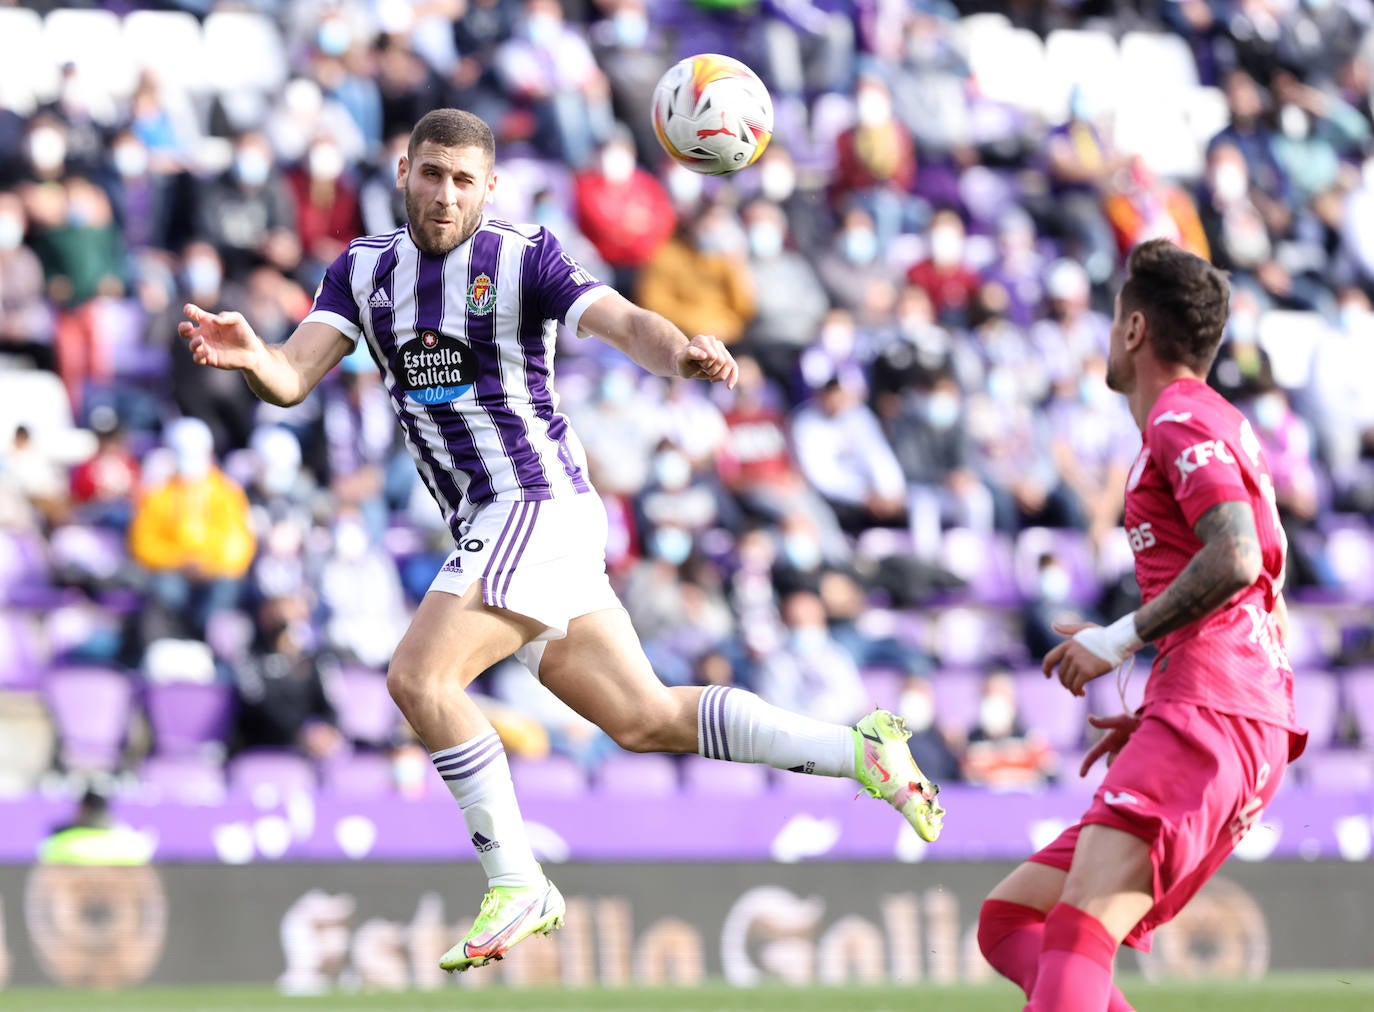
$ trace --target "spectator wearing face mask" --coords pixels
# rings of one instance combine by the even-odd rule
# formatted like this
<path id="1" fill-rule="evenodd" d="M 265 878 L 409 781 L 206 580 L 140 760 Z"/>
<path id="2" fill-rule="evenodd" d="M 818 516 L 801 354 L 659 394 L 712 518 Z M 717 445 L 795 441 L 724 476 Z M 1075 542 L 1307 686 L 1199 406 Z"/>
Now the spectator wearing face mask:
<path id="1" fill-rule="evenodd" d="M 935 379 L 926 390 L 912 390 L 904 399 L 903 409 L 890 426 L 892 446 L 906 479 L 911 528 L 917 556 L 931 560 L 938 556 L 944 527 L 957 526 L 991 533 L 995 511 L 991 494 L 971 466 L 971 456 L 963 407 L 963 394 L 954 376 L 946 374 Z"/>
<path id="2" fill-rule="evenodd" d="M 1063 486 L 1073 501 L 1074 525 L 1086 531 L 1095 544 L 1099 544 L 1117 524 L 1121 515 L 1120 489 L 1124 488 L 1127 472 L 1139 449 L 1139 434 L 1121 398 L 1113 396 L 1106 384 L 1106 361 L 1099 356 L 1086 362 L 1079 377 L 1068 376 L 1058 382 L 1044 411 L 1052 436 L 1051 451 Z"/>
<path id="3" fill-rule="evenodd" d="M 1232 403 L 1243 402 L 1274 383 L 1269 354 L 1259 345 L 1260 305 L 1253 290 L 1240 287 L 1232 290 L 1229 315 L 1222 341 L 1208 377 L 1208 383 Z"/>
<path id="4" fill-rule="evenodd" d="M 53 349 L 54 319 L 45 295 L 43 265 L 34 251 L 23 242 L 29 224 L 23 203 L 16 194 L 0 190 L 0 354 L 25 359 L 37 367 L 51 370 L 56 367 Z"/>
<path id="5" fill-rule="evenodd" d="M 1253 423 L 1253 431 L 1268 463 L 1273 483 L 1274 502 L 1288 542 L 1288 584 L 1294 587 L 1312 586 L 1329 582 L 1330 572 L 1323 559 L 1315 522 L 1322 504 L 1316 469 L 1315 447 L 1310 426 L 1292 407 L 1287 392 L 1280 386 L 1274 384 L 1257 392 L 1242 408 Z"/>
<path id="6" fill-rule="evenodd" d="M 609 136 L 614 122 L 608 80 L 598 65 L 585 37 L 565 20 L 559 0 L 524 0 L 522 17 L 516 19 L 514 34 L 499 49 L 495 58 L 496 71 L 507 93 L 535 116 L 534 144 L 543 154 L 579 169 L 592 162 L 597 142 Z"/>
<path id="7" fill-rule="evenodd" d="M 885 248 L 897 234 L 914 231 L 923 225 L 929 213 L 925 203 L 913 193 L 917 175 L 915 145 L 909 131 L 894 114 L 891 93 L 883 78 L 873 73 L 859 77 L 855 92 L 855 125 L 841 132 L 836 139 L 836 166 L 831 185 L 831 200 L 836 207 L 857 206 L 864 208 L 872 217 L 880 248 Z"/>
<path id="8" fill-rule="evenodd" d="M 197 201 L 196 234 L 214 245 L 221 255 L 227 276 L 236 279 L 258 264 L 268 263 L 287 273 L 293 272 L 301 260 L 301 244 L 295 232 L 296 214 L 292 196 L 277 169 L 271 145 L 261 133 L 248 131 L 236 138 L 231 165 L 225 173 L 205 183 Z"/>
<path id="9" fill-rule="evenodd" d="M 386 667 L 407 626 L 410 616 L 395 563 L 373 538 L 361 517 L 355 514 L 344 514 L 335 521 L 332 532 L 332 547 L 322 564 L 318 578 L 319 601 L 325 612 L 324 641 L 337 655 L 380 669 Z M 367 587 L 366 595 L 357 593 L 360 587 Z"/>
<path id="10" fill-rule="evenodd" d="M 928 237 L 928 256 L 914 264 L 907 272 L 907 281 L 924 289 L 930 297 L 938 321 L 945 325 L 962 326 L 967 324 L 971 301 L 981 282 L 980 276 L 964 263 L 965 231 L 963 222 L 956 211 L 942 210 L 933 216 Z"/>
<path id="11" fill-rule="evenodd" d="M 785 598 L 781 605 L 784 634 L 781 644 L 757 664 L 753 681 L 760 696 L 769 702 L 818 719 L 852 722 L 859 719 L 868 708 L 866 694 L 856 665 L 849 653 L 829 635 L 824 606 L 819 596 L 809 592 L 795 592 Z"/>
<path id="12" fill-rule="evenodd" d="M 148 147 L 133 131 L 125 129 L 116 134 L 110 146 L 109 164 L 114 174 L 107 188 L 110 193 L 115 217 L 122 232 L 125 244 L 131 253 L 175 248 L 175 236 L 189 229 L 189 208 L 181 192 L 180 170 L 164 161 L 155 160 Z"/>
<path id="13" fill-rule="evenodd" d="M 295 226 L 303 254 L 303 261 L 297 273 L 303 282 L 323 275 L 324 269 L 342 253 L 350 241 L 362 233 L 362 225 L 357 188 L 347 169 L 344 155 L 339 145 L 328 136 L 317 135 L 310 145 L 303 160 L 285 174 L 285 182 L 292 196 L 296 213 Z"/>
<path id="14" fill-rule="evenodd" d="M 1335 325 L 1325 330 L 1315 349 L 1307 402 L 1312 406 L 1322 457 L 1329 469 L 1338 508 L 1364 513 L 1374 513 L 1374 397 L 1370 397 L 1368 378 L 1374 374 L 1374 316 L 1368 294 L 1353 285 L 1339 292 L 1339 311 Z"/>
<path id="15" fill-rule="evenodd" d="M 861 206 L 849 206 L 842 214 L 838 228 L 827 240 L 817 263 L 817 271 L 831 304 L 856 314 L 862 307 L 864 300 L 864 279 L 878 278 L 896 282 L 901 273 L 889 263 L 879 239 L 873 215 Z"/>
<path id="16" fill-rule="evenodd" d="M 159 346 L 171 341 L 168 351 L 171 362 L 172 395 L 182 415 L 200 419 L 208 426 L 221 453 L 246 446 L 253 431 L 257 400 L 239 376 L 215 370 L 207 370 L 196 365 L 185 343 L 174 338 L 176 321 L 181 318 L 181 307 L 189 301 L 214 313 L 229 305 L 240 306 L 246 301 L 242 286 L 225 278 L 223 260 L 210 242 L 193 241 L 185 245 L 176 279 L 177 287 L 161 313 L 152 317 L 148 323 L 147 340 L 150 345 Z"/>
<path id="17" fill-rule="evenodd" d="M 1056 765 L 1054 752 L 1038 734 L 1025 728 L 1019 717 L 1013 680 L 1006 673 L 994 672 L 985 679 L 979 704 L 977 723 L 970 732 L 963 760 L 964 776 L 969 783 L 1002 790 L 1026 790 L 1044 786 L 1052 780 Z"/>
<path id="18" fill-rule="evenodd" d="M 953 743 L 937 722 L 936 705 L 934 689 L 927 677 L 911 676 L 904 680 L 895 711 L 904 719 L 911 734 L 907 744 L 919 768 L 936 782 L 946 784 L 960 781 L 962 777 L 961 765 Z"/>
<path id="19" fill-rule="evenodd" d="M 125 293 L 129 267 L 124 246 L 107 194 L 89 178 L 74 175 L 67 178 L 61 188 L 49 188 L 34 206 L 34 228 L 31 242 L 44 267 L 48 294 L 57 307 L 55 341 L 56 363 L 75 413 L 80 414 L 88 386 L 107 387 L 116 374 L 112 348 L 116 343 L 115 328 L 126 325 L 116 304 Z"/>
<path id="20" fill-rule="evenodd" d="M 1041 657 L 1064 639 L 1054 628 L 1056 623 L 1101 622 L 1102 616 L 1094 609 L 1082 607 L 1074 601 L 1073 577 L 1063 560 L 1050 551 L 1037 558 L 1035 582 L 1027 595 L 1022 611 L 1023 636 L 1030 656 Z"/>
<path id="21" fill-rule="evenodd" d="M 743 346 L 756 357 L 770 375 L 792 375 L 803 348 L 813 340 L 830 305 L 816 272 L 809 262 L 795 247 L 787 229 L 787 219 L 779 205 L 758 197 L 745 206 L 742 217 L 748 240 L 748 261 L 756 293 L 754 316 L 748 325 Z"/>
<path id="22" fill-rule="evenodd" d="M 636 164 L 633 139 L 626 131 L 617 133 L 600 148 L 595 164 L 576 174 L 573 183 L 573 208 L 577 227 L 593 245 L 599 255 L 614 272 L 613 281 L 617 290 L 628 296 L 635 292 L 640 271 L 671 236 L 676 226 L 676 215 L 666 189 L 656 176 Z"/>
<path id="23" fill-rule="evenodd" d="M 876 416 L 863 401 L 863 380 L 854 367 L 843 367 L 819 383 L 813 397 L 797 409 L 792 418 L 793 439 L 801 472 L 834 511 L 843 529 L 854 535 L 871 526 L 900 526 L 907 522 L 905 477 Z"/>
<path id="24" fill-rule="evenodd" d="M 1005 294 L 1005 318 L 1018 327 L 1025 328 L 1033 322 L 1043 300 L 1045 261 L 1037 247 L 1037 234 L 1034 222 L 1023 209 L 1016 207 L 1002 215 L 997 224 L 997 258 L 981 272 L 984 286 L 995 285 Z"/>
<path id="25" fill-rule="evenodd" d="M 711 334 L 727 344 L 739 342 L 755 312 L 755 286 L 747 257 L 747 240 L 734 212 L 725 204 L 715 203 L 704 206 L 694 217 L 683 222 L 675 236 L 662 245 L 641 270 L 637 302 L 645 308 L 663 315 L 687 334 Z"/>
<path id="26" fill-rule="evenodd" d="M 183 418 L 169 425 L 164 441 L 172 460 L 172 473 L 145 488 L 137 501 L 128 534 L 129 551 L 134 561 L 147 572 L 150 599 L 182 637 L 203 637 L 210 613 L 233 607 L 238 600 L 241 583 L 253 559 L 257 543 L 251 525 L 248 502 L 241 487 L 216 467 L 212 434 L 199 419 Z"/>
<path id="27" fill-rule="evenodd" d="M 645 98 L 652 94 L 655 84 L 674 61 L 669 35 L 652 20 L 647 0 L 612 0 L 603 7 L 607 14 L 589 28 L 590 46 L 598 64 L 604 71 L 609 83 L 612 106 L 617 119 L 628 126 L 634 148 L 641 159 L 656 158 L 659 148 L 651 118 L 645 112 Z"/>
<path id="28" fill-rule="evenodd" d="M 1029 330 L 1028 339 L 1038 361 L 1035 367 L 1051 382 L 1067 381 L 1077 376 L 1087 360 L 1107 355 L 1109 342 L 1110 320 L 1091 306 L 1090 280 L 1085 269 L 1073 259 L 1061 258 L 1051 264 L 1045 278 L 1046 314 Z"/>
<path id="29" fill-rule="evenodd" d="M 830 247 L 835 229 L 835 218 L 817 174 L 800 172 L 784 138 L 775 135 L 757 164 L 758 196 L 779 206 L 783 211 L 795 247 L 813 259 L 822 251 Z"/>

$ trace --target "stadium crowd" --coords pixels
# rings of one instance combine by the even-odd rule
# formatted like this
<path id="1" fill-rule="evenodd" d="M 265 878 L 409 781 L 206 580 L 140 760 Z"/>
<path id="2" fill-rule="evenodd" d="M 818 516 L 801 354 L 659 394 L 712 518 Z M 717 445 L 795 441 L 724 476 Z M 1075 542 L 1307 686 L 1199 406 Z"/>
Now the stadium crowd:
<path id="1" fill-rule="evenodd" d="M 258 403 L 239 376 L 195 367 L 174 330 L 184 303 L 242 311 L 260 335 L 280 341 L 306 313 L 324 269 L 354 237 L 405 223 L 394 173 L 410 127 L 430 107 L 460 105 L 490 120 L 498 137 L 497 216 L 548 225 L 592 272 L 684 328 L 727 340 L 742 366 L 735 392 L 648 377 L 605 346 L 561 336 L 558 384 L 613 521 L 609 568 L 660 675 L 668 682 L 742 683 L 788 709 L 851 720 L 876 702 L 899 707 L 929 776 L 1012 788 L 1046 783 L 1084 739 L 1081 721 L 1047 736 L 1047 700 L 1027 676 L 1065 612 L 1110 620 L 1132 607 L 1131 550 L 1119 525 L 1121 492 L 1140 435 L 1104 378 L 1111 289 L 1127 250 L 1163 234 L 1232 272 L 1234 312 L 1212 382 L 1245 410 L 1270 458 L 1290 547 L 1299 682 L 1324 679 L 1308 714 L 1365 785 L 1374 783 L 1374 693 L 1353 690 L 1374 649 L 1358 605 L 1374 602 L 1374 121 L 1372 8 L 1362 0 L 1188 0 L 987 5 L 923 0 L 405 0 L 233 4 L 171 0 L 156 6 L 0 6 L 0 197 L 0 722 L 0 787 L 21 792 L 93 765 L 135 784 L 164 750 L 148 692 L 181 681 L 219 686 L 233 715 L 195 753 L 211 764 L 256 749 L 297 749 L 322 764 L 365 749 L 386 756 L 398 790 L 424 790 L 419 751 L 375 688 L 411 610 L 445 556 L 450 536 L 401 447 L 385 391 L 366 351 L 350 356 L 309 401 L 288 412 Z M 652 84 L 680 56 L 724 51 L 756 67 L 775 98 L 776 134 L 758 166 L 723 181 L 670 164 L 649 129 Z M 566 753 L 591 772 L 613 746 L 509 663 L 482 676 L 493 718 L 513 754 Z M 92 761 L 68 748 L 69 717 L 46 686 L 70 669 L 106 669 L 135 687 L 113 748 Z M 130 55 L 68 57 L 78 41 L 122 30 Z"/>

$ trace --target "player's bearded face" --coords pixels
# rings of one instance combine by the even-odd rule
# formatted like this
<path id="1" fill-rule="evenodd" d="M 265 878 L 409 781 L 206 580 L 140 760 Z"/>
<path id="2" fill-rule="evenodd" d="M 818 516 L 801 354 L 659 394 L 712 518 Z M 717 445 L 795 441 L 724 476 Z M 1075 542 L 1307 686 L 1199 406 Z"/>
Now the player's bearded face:
<path id="1" fill-rule="evenodd" d="M 1116 301 L 1114 316 L 1111 326 L 1107 367 L 1106 383 L 1109 388 L 1118 393 L 1128 393 L 1134 366 L 1125 350 L 1125 334 L 1127 323 L 1122 317 L 1119 294 Z"/>
<path id="2" fill-rule="evenodd" d="M 488 156 L 477 147 L 447 148 L 424 141 L 401 171 L 410 234 L 417 247 L 427 255 L 442 256 L 468 239 L 476 231 L 495 182 Z"/>

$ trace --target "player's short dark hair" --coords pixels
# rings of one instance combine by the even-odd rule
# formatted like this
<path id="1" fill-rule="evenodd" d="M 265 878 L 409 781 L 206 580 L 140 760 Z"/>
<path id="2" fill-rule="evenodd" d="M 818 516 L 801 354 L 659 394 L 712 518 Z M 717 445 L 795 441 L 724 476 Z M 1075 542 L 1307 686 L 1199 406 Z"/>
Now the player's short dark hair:
<path id="1" fill-rule="evenodd" d="M 1132 250 L 1128 262 L 1128 276 L 1120 291 L 1121 314 L 1140 312 L 1148 323 L 1148 336 L 1155 354 L 1161 361 L 1184 365 L 1202 375 L 1208 371 L 1219 347 L 1228 314 L 1230 286 L 1225 274 L 1204 259 L 1182 249 L 1166 239 L 1154 239 L 1139 244 Z"/>
<path id="2" fill-rule="evenodd" d="M 415 151 L 422 143 L 429 142 L 448 148 L 479 147 L 494 161 L 495 147 L 494 135 L 489 125 L 479 117 L 464 110 L 453 108 L 439 108 L 426 113 L 416 124 L 410 134 L 407 157 L 413 158 Z"/>

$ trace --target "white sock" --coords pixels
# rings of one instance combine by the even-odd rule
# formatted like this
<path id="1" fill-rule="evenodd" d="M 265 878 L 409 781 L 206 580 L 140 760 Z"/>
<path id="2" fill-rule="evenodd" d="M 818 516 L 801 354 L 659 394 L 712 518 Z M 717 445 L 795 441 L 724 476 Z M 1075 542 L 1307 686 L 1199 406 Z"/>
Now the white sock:
<path id="1" fill-rule="evenodd" d="M 753 693 L 735 688 L 711 686 L 701 696 L 698 714 L 698 753 L 709 758 L 748 763 L 762 763 L 784 770 L 835 777 L 855 777 L 854 730 L 848 726 L 820 721 L 773 706 Z"/>
<path id="2" fill-rule="evenodd" d="M 431 753 L 432 762 L 461 808 L 470 839 L 491 885 L 532 886 L 542 883 L 543 873 L 533 854 L 519 809 L 506 756 L 498 735 L 492 731 L 457 746 Z"/>

